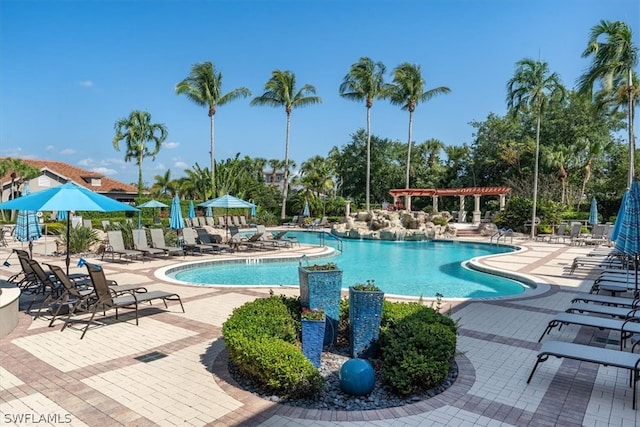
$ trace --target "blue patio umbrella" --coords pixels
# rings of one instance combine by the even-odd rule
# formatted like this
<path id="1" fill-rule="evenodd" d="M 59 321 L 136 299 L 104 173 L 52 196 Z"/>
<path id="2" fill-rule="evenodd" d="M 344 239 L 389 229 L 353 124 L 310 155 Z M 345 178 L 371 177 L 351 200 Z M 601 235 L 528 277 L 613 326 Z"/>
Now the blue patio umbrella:
<path id="1" fill-rule="evenodd" d="M 615 249 L 630 257 L 634 261 L 635 279 L 635 290 L 638 291 L 638 272 L 639 264 L 638 260 L 640 249 L 640 187 L 634 179 L 629 190 L 624 213 L 622 217 L 622 222 L 620 230 L 616 240 Z"/>
<path id="2" fill-rule="evenodd" d="M 209 200 L 199 204 L 198 206 L 205 207 L 212 207 L 225 208 L 228 216 L 228 210 L 235 208 L 246 209 L 250 209 L 256 205 L 248 202 L 228 194 L 223 196 L 222 196 L 215 199 Z M 228 233 L 228 227 L 227 230 Z"/>
<path id="3" fill-rule="evenodd" d="M 304 208 L 303 209 L 303 214 L 301 214 L 305 217 L 309 217 L 310 215 L 310 211 L 309 207 L 308 200 L 305 200 Z"/>
<path id="4" fill-rule="evenodd" d="M 68 216 L 67 213 L 67 211 L 61 210 L 57 212 L 56 219 L 58 221 L 66 221 Z"/>
<path id="5" fill-rule="evenodd" d="M 172 201 L 170 213 L 170 229 L 181 230 L 184 228 L 184 222 L 181 209 L 180 202 L 178 195 L 175 195 Z"/>
<path id="6" fill-rule="evenodd" d="M 211 206 L 208 206 L 206 209 L 206 214 L 205 212 L 206 217 L 211 217 L 213 216 L 213 212 Z"/>
<path id="7" fill-rule="evenodd" d="M 193 200 L 191 201 L 190 201 L 188 213 L 188 218 L 195 218 L 196 216 L 194 204 Z"/>
<path id="8" fill-rule="evenodd" d="M 593 197 L 591 202 L 589 219 L 588 220 L 589 224 L 593 225 L 598 224 L 598 211 L 597 202 L 595 198 L 596 197 Z"/>
<path id="9" fill-rule="evenodd" d="M 19 210 L 16 223 L 15 234 L 15 238 L 19 241 L 24 242 L 28 242 L 30 255 L 32 258 L 33 241 L 39 239 L 42 235 L 36 212 L 32 210 Z M 25 183 L 22 195 L 25 196 L 29 195 L 30 191 L 28 183 Z"/>
<path id="10" fill-rule="evenodd" d="M 169 206 L 163 203 L 153 199 L 151 200 L 146 202 L 136 207 L 140 208 L 138 209 L 145 208 L 163 208 L 169 207 Z M 140 213 L 139 211 L 139 216 L 138 227 L 140 227 L 141 223 L 141 218 Z"/>
<path id="11" fill-rule="evenodd" d="M 67 223 L 66 232 L 67 244 L 66 265 L 68 274 L 70 261 L 69 246 L 70 237 L 69 233 L 70 229 L 70 211 L 98 211 L 102 212 L 125 211 L 138 211 L 138 209 L 103 195 L 94 192 L 84 187 L 69 182 L 62 185 L 50 188 L 2 203 L 0 203 L 0 209 L 11 210 L 9 209 L 41 211 L 67 211 Z"/>
<path id="12" fill-rule="evenodd" d="M 629 190 L 626 190 L 623 196 L 616 219 L 616 221 L 610 237 L 611 241 L 616 241 L 618 237 L 622 224 L 627 201 L 628 197 Z"/>

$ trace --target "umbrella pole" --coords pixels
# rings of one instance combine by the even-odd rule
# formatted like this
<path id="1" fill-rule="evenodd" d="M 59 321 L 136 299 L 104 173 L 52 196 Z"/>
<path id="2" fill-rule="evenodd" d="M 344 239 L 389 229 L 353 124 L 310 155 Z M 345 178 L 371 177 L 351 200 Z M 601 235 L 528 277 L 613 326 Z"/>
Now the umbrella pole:
<path id="1" fill-rule="evenodd" d="M 67 225 L 66 234 L 67 246 L 65 264 L 66 262 L 66 273 L 68 276 L 69 272 L 70 260 L 70 255 L 69 251 L 70 247 L 70 217 L 71 219 L 70 211 L 67 211 Z"/>

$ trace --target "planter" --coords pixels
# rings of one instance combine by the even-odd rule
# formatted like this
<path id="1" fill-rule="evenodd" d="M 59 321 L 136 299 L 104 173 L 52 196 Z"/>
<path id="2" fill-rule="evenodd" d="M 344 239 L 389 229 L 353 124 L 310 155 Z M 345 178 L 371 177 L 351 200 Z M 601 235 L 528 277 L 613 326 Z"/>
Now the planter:
<path id="1" fill-rule="evenodd" d="M 378 342 L 384 297 L 384 291 L 373 291 L 357 290 L 350 286 L 349 291 L 349 321 L 350 343 L 350 353 L 353 358 L 368 358 L 374 356 L 377 351 L 377 346 Z"/>
<path id="2" fill-rule="evenodd" d="M 337 339 L 340 301 L 341 297 L 342 279 L 342 270 L 308 270 L 300 265 L 299 272 L 300 298 L 302 307 L 311 308 L 322 308 L 326 316 L 326 323 L 324 344 L 335 344 Z"/>
<path id="3" fill-rule="evenodd" d="M 311 320 L 301 319 L 302 351 L 304 355 L 316 368 L 320 367 L 324 339 L 326 326 L 326 317 L 325 320 Z"/>

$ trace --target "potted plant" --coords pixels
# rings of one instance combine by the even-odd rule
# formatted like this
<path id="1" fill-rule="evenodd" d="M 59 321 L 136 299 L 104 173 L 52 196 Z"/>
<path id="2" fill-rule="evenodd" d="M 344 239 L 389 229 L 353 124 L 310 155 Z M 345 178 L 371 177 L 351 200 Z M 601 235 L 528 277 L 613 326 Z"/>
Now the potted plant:
<path id="1" fill-rule="evenodd" d="M 323 309 L 310 309 L 303 306 L 301 314 L 301 331 L 302 351 L 304 355 L 316 368 L 320 367 L 326 324 L 326 317 Z"/>
<path id="2" fill-rule="evenodd" d="M 310 308 L 313 307 L 323 307 L 327 320 L 327 324 L 325 332 L 324 344 L 335 344 L 337 340 L 337 335 L 342 283 L 342 272 L 335 263 L 319 264 L 303 266 L 300 263 L 299 270 L 300 299 L 302 307 Z"/>
<path id="3" fill-rule="evenodd" d="M 350 352 L 353 358 L 365 358 L 373 356 L 376 352 L 382 314 L 382 309 L 384 298 L 384 292 L 376 285 L 374 280 L 367 280 L 366 283 L 359 283 L 354 285 L 349 288 L 349 320 Z"/>

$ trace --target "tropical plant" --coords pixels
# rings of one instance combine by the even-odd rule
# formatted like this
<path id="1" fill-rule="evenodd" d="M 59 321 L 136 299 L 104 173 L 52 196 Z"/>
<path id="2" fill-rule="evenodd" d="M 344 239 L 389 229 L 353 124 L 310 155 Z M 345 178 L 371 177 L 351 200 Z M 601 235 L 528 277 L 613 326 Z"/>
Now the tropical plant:
<path id="1" fill-rule="evenodd" d="M 619 21 L 612 22 L 602 19 L 599 24 L 592 27 L 586 48 L 581 57 L 585 58 L 592 57 L 591 67 L 578 79 L 579 91 L 593 93 L 594 86 L 598 81 L 605 93 L 615 92 L 620 89 L 620 85 L 624 82 L 627 93 L 626 99 L 627 103 L 629 157 L 628 183 L 630 187 L 634 174 L 634 157 L 635 147 L 633 123 L 634 117 L 634 97 L 633 70 L 638 63 L 638 47 L 633 44 L 632 31 L 626 23 Z M 618 83 L 618 87 L 614 87 L 614 83 Z"/>
<path id="2" fill-rule="evenodd" d="M 539 157 L 540 145 L 540 129 L 543 111 L 552 100 L 561 101 L 566 96 L 566 90 L 562 85 L 558 74 L 549 72 L 548 63 L 527 58 L 516 62 L 517 67 L 514 75 L 507 84 L 507 105 L 513 115 L 522 112 L 530 112 L 534 114 L 536 121 L 536 136 L 533 191 L 532 222 L 535 222 L 537 205 Z M 535 228 L 531 227 L 531 237 L 534 238 Z"/>
<path id="3" fill-rule="evenodd" d="M 370 192 L 371 150 L 371 110 L 374 99 L 383 98 L 385 93 L 384 75 L 386 68 L 382 62 L 375 62 L 371 59 L 367 57 L 363 57 L 357 62 L 352 65 L 349 72 L 344 78 L 339 90 L 342 97 L 355 101 L 365 101 L 366 110 L 367 132 L 366 180 L 365 195 L 365 207 L 366 211 L 370 211 Z"/>
<path id="4" fill-rule="evenodd" d="M 322 102 L 321 97 L 315 96 L 316 88 L 310 84 L 306 84 L 298 90 L 296 87 L 296 81 L 295 74 L 289 71 L 274 70 L 270 79 L 265 85 L 265 92 L 260 96 L 253 99 L 250 104 L 259 106 L 263 105 L 275 107 L 280 107 L 284 106 L 286 115 L 286 129 L 285 148 L 284 171 L 284 185 L 282 197 L 281 219 L 286 218 L 286 205 L 288 192 L 289 170 L 289 155 L 290 125 L 291 113 L 294 108 L 307 106 L 320 103 Z"/>
<path id="5" fill-rule="evenodd" d="M 324 310 L 320 308 L 318 309 L 308 309 L 310 308 L 303 307 L 301 311 L 301 319 L 303 320 L 307 320 L 320 321 L 325 319 L 325 314 Z"/>
<path id="6" fill-rule="evenodd" d="M 400 105 L 402 110 L 409 111 L 409 125 L 407 149 L 406 179 L 405 188 L 410 188 L 411 152 L 412 136 L 413 114 L 417 106 L 421 102 L 425 102 L 438 95 L 450 93 L 451 91 L 448 87 L 442 86 L 427 90 L 425 90 L 425 82 L 422 76 L 420 66 L 415 64 L 410 64 L 405 62 L 396 67 L 393 71 L 393 84 L 385 86 L 385 95 L 389 97 L 390 101 L 393 105 Z M 407 209 L 411 208 L 407 199 Z"/>
<path id="7" fill-rule="evenodd" d="M 250 90 L 245 87 L 237 88 L 223 95 L 222 92 L 222 72 L 216 72 L 214 65 L 210 62 L 195 63 L 191 69 L 190 75 L 176 85 L 175 91 L 178 95 L 183 94 L 189 99 L 198 105 L 208 107 L 208 115 L 210 119 L 210 163 L 211 167 L 210 184 L 210 191 L 205 194 L 205 198 L 216 195 L 215 164 L 215 150 L 214 119 L 216 112 L 216 108 L 234 100 L 251 96 Z"/>
<path id="8" fill-rule="evenodd" d="M 142 196 L 143 188 L 142 165 L 145 157 L 151 157 L 153 161 L 160 150 L 162 144 L 166 139 L 168 134 L 167 129 L 163 124 L 156 124 L 151 122 L 151 115 L 145 111 L 133 110 L 128 117 L 119 119 L 115 124 L 114 127 L 116 133 L 113 139 L 113 145 L 116 150 L 120 152 L 120 141 L 126 143 L 125 163 L 133 159 L 138 167 L 138 192 L 137 197 Z M 154 146 L 153 149 L 148 149 L 147 142 L 153 142 Z"/>
<path id="9" fill-rule="evenodd" d="M 40 169 L 22 161 L 21 159 L 8 157 L 8 158 L 0 160 L 0 177 L 3 177 L 7 174 L 9 174 L 11 181 L 9 199 L 10 200 L 20 196 L 18 189 L 22 183 L 36 177 L 40 174 Z M 5 221 L 4 210 L 2 210 L 2 220 Z M 0 202 L 2 202 L 2 191 L 0 191 Z M 12 211 L 11 219 L 13 220 L 13 218 L 15 211 Z"/>
<path id="10" fill-rule="evenodd" d="M 163 174 L 154 176 L 154 182 L 151 187 L 150 190 L 151 195 L 155 197 L 162 196 L 168 196 L 172 197 L 176 194 L 177 190 L 177 182 L 171 179 L 171 170 L 167 168 L 167 171 Z"/>
<path id="11" fill-rule="evenodd" d="M 91 247 L 91 246 L 100 241 L 100 239 L 96 230 L 92 228 L 88 228 L 81 225 L 71 226 L 69 230 L 69 239 L 67 242 L 67 236 L 66 225 L 64 228 L 58 238 L 60 245 L 68 249 L 70 254 L 74 254 L 88 251 Z"/>
<path id="12" fill-rule="evenodd" d="M 371 279 L 367 280 L 366 279 L 366 283 L 357 283 L 353 285 L 353 289 L 359 291 L 371 291 L 376 292 L 380 291 L 380 288 L 375 284 L 375 280 Z"/>
<path id="13" fill-rule="evenodd" d="M 304 269 L 310 271 L 331 271 L 338 270 L 338 266 L 336 263 L 330 262 L 329 263 L 321 264 L 316 264 L 307 266 L 303 266 Z"/>

